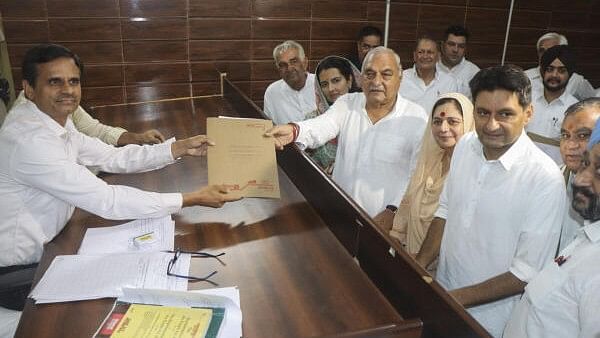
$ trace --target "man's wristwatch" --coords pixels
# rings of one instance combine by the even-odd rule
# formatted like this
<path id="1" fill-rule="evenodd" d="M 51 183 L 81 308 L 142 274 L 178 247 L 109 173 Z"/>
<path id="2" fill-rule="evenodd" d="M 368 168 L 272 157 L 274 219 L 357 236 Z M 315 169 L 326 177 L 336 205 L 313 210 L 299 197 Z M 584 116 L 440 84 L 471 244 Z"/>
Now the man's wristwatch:
<path id="1" fill-rule="evenodd" d="M 396 206 L 392 205 L 387 205 L 386 208 L 388 210 L 395 214 L 398 208 Z"/>

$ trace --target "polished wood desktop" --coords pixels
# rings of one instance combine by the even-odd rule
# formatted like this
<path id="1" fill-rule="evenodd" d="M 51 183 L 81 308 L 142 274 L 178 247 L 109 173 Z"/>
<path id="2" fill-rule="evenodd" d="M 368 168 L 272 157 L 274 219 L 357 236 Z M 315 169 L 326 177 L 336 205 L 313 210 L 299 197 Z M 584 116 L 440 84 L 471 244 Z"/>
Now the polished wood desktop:
<path id="1" fill-rule="evenodd" d="M 399 248 L 393 257 L 388 251 L 392 243 L 373 224 L 366 214 L 299 150 L 293 145 L 278 153 L 281 200 L 247 199 L 228 204 L 220 209 L 198 207 L 186 208 L 176 215 L 176 246 L 182 249 L 225 253 L 222 266 L 216 260 L 192 259 L 191 275 L 202 275 L 214 269 L 219 272 L 210 279 L 222 286 L 238 286 L 240 291 L 244 337 L 475 337 L 488 335 L 438 284 L 422 278 L 428 274 Z M 124 126 L 133 132 L 156 128 L 168 137 L 183 138 L 206 132 L 206 117 L 222 115 L 260 117 L 260 110 L 225 79 L 224 94 L 204 98 L 134 105 L 94 108 L 94 115 L 105 123 Z M 109 299 L 37 305 L 30 299 L 25 307 L 16 337 L 90 337 L 111 308 L 114 299 Z M 192 191 L 207 184 L 206 158 L 184 158 L 176 163 L 156 171 L 138 174 L 101 174 L 102 178 L 111 184 L 124 184 L 147 190 L 163 192 Z M 76 253 L 86 227 L 113 225 L 123 222 L 107 221 L 78 209 L 75 214 L 60 235 L 46 245 L 36 276 L 37 281 L 56 255 Z M 189 290 L 214 287 L 209 282 L 189 283 Z"/>

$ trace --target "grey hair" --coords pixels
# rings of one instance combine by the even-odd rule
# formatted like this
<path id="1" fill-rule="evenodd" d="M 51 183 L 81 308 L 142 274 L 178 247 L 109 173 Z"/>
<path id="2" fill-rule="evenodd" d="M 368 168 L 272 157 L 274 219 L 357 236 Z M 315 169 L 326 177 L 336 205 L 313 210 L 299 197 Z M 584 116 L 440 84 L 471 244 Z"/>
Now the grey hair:
<path id="1" fill-rule="evenodd" d="M 392 54 L 394 57 L 397 63 L 400 75 L 398 76 L 401 76 L 402 72 L 401 60 L 398 54 L 393 50 L 389 48 L 383 46 L 379 46 L 375 48 L 374 48 L 368 52 L 363 61 L 361 69 L 361 73 L 364 73 L 365 69 L 365 67 L 371 60 L 376 54 L 387 53 Z"/>
<path id="2" fill-rule="evenodd" d="M 552 39 L 558 40 L 560 46 L 561 45 L 568 45 L 568 41 L 567 39 L 564 35 L 554 32 L 550 32 L 541 36 L 538 40 L 536 46 L 536 50 L 540 48 L 541 43 L 545 40 Z"/>
<path id="3" fill-rule="evenodd" d="M 569 107 L 567 109 L 565 112 L 565 117 L 572 115 L 581 111 L 585 109 L 592 108 L 598 109 L 599 112 L 600 110 L 600 98 L 598 97 L 592 97 L 585 99 L 573 104 Z"/>
<path id="4" fill-rule="evenodd" d="M 291 40 L 287 40 L 280 44 L 275 47 L 273 51 L 273 57 L 276 64 L 277 64 L 279 60 L 278 59 L 281 55 L 284 52 L 290 49 L 295 49 L 298 51 L 298 55 L 303 62 L 305 59 L 305 53 L 303 48 L 300 44 L 295 41 Z"/>

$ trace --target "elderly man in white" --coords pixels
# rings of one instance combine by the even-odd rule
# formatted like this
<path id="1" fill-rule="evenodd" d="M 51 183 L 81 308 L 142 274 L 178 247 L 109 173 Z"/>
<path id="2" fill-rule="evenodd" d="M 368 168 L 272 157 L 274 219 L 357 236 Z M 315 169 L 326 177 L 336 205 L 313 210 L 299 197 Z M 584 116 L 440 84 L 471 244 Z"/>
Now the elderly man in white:
<path id="1" fill-rule="evenodd" d="M 405 99 L 398 94 L 402 74 L 399 56 L 392 50 L 384 47 L 377 47 L 368 53 L 363 63 L 362 76 L 362 93 L 350 93 L 339 98 L 327 112 L 315 118 L 294 124 L 276 126 L 266 134 L 275 137 L 276 146 L 280 148 L 294 141 L 302 147 L 315 148 L 338 136 L 338 145 L 332 179 L 371 216 L 375 216 L 388 205 L 398 205 L 405 191 L 410 175 L 416 164 L 416 158 L 427 120 L 427 115 L 422 107 Z"/>
<path id="2" fill-rule="evenodd" d="M 436 42 L 428 37 L 422 37 L 417 40 L 415 49 L 413 53 L 414 62 L 414 67 L 407 69 L 403 71 L 403 82 L 399 92 L 403 97 L 420 105 L 428 112 L 431 112 L 434 104 L 440 95 L 451 92 L 459 92 L 459 87 L 456 78 L 452 75 L 438 71 L 436 66 L 439 56 L 439 50 Z"/>
<path id="3" fill-rule="evenodd" d="M 315 79 L 315 75 L 307 71 L 308 63 L 303 47 L 298 43 L 294 41 L 288 40 L 275 47 L 273 53 L 275 64 L 279 72 L 281 79 L 269 85 L 264 94 L 264 112 L 276 125 L 303 120 L 308 112 L 316 111 L 316 101 L 314 85 Z"/>
<path id="4" fill-rule="evenodd" d="M 530 82 L 520 69 L 513 66 L 499 66 L 481 70 L 470 82 L 474 103 L 475 132 L 463 136 L 455 148 L 449 173 L 440 200 L 440 204 L 422 247 L 416 258 L 419 264 L 426 267 L 440 254 L 436 278 L 494 337 L 500 336 L 525 284 L 540 270 L 545 262 L 553 257 L 557 246 L 566 200 L 564 182 L 557 165 L 537 147 L 533 143 L 524 132 L 524 127 L 532 116 Z"/>
<path id="5" fill-rule="evenodd" d="M 568 45 L 568 41 L 565 36 L 554 32 L 549 32 L 540 37 L 537 42 L 536 47 L 538 58 L 538 66 L 524 71 L 531 81 L 533 90 L 543 90 L 542 74 L 542 70 L 539 65 L 542 56 L 545 51 L 550 48 L 557 45 Z M 595 96 L 595 91 L 590 82 L 581 75 L 575 72 L 574 72 L 570 78 L 565 91 L 580 100 Z"/>

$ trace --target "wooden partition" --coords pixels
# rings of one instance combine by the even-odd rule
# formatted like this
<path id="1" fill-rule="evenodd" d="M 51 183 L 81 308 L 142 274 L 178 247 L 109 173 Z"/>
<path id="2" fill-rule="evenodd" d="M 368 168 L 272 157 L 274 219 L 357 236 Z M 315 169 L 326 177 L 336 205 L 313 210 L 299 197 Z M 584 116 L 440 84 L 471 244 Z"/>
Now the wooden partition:
<path id="1" fill-rule="evenodd" d="M 299 190 L 349 252 L 356 257 L 362 269 L 385 295 L 388 300 L 404 318 L 419 318 L 423 321 L 425 337 L 488 337 L 486 330 L 469 315 L 463 307 L 459 304 L 422 268 L 402 249 L 396 246 L 375 225 L 370 217 L 353 201 L 326 175 L 318 168 L 310 158 L 295 145 L 290 145 L 278 154 L 278 163 Z M 226 78 L 224 84 L 224 95 L 244 117 L 262 117 L 262 113 Z M 390 248 L 394 249 L 395 255 L 389 253 Z"/>

